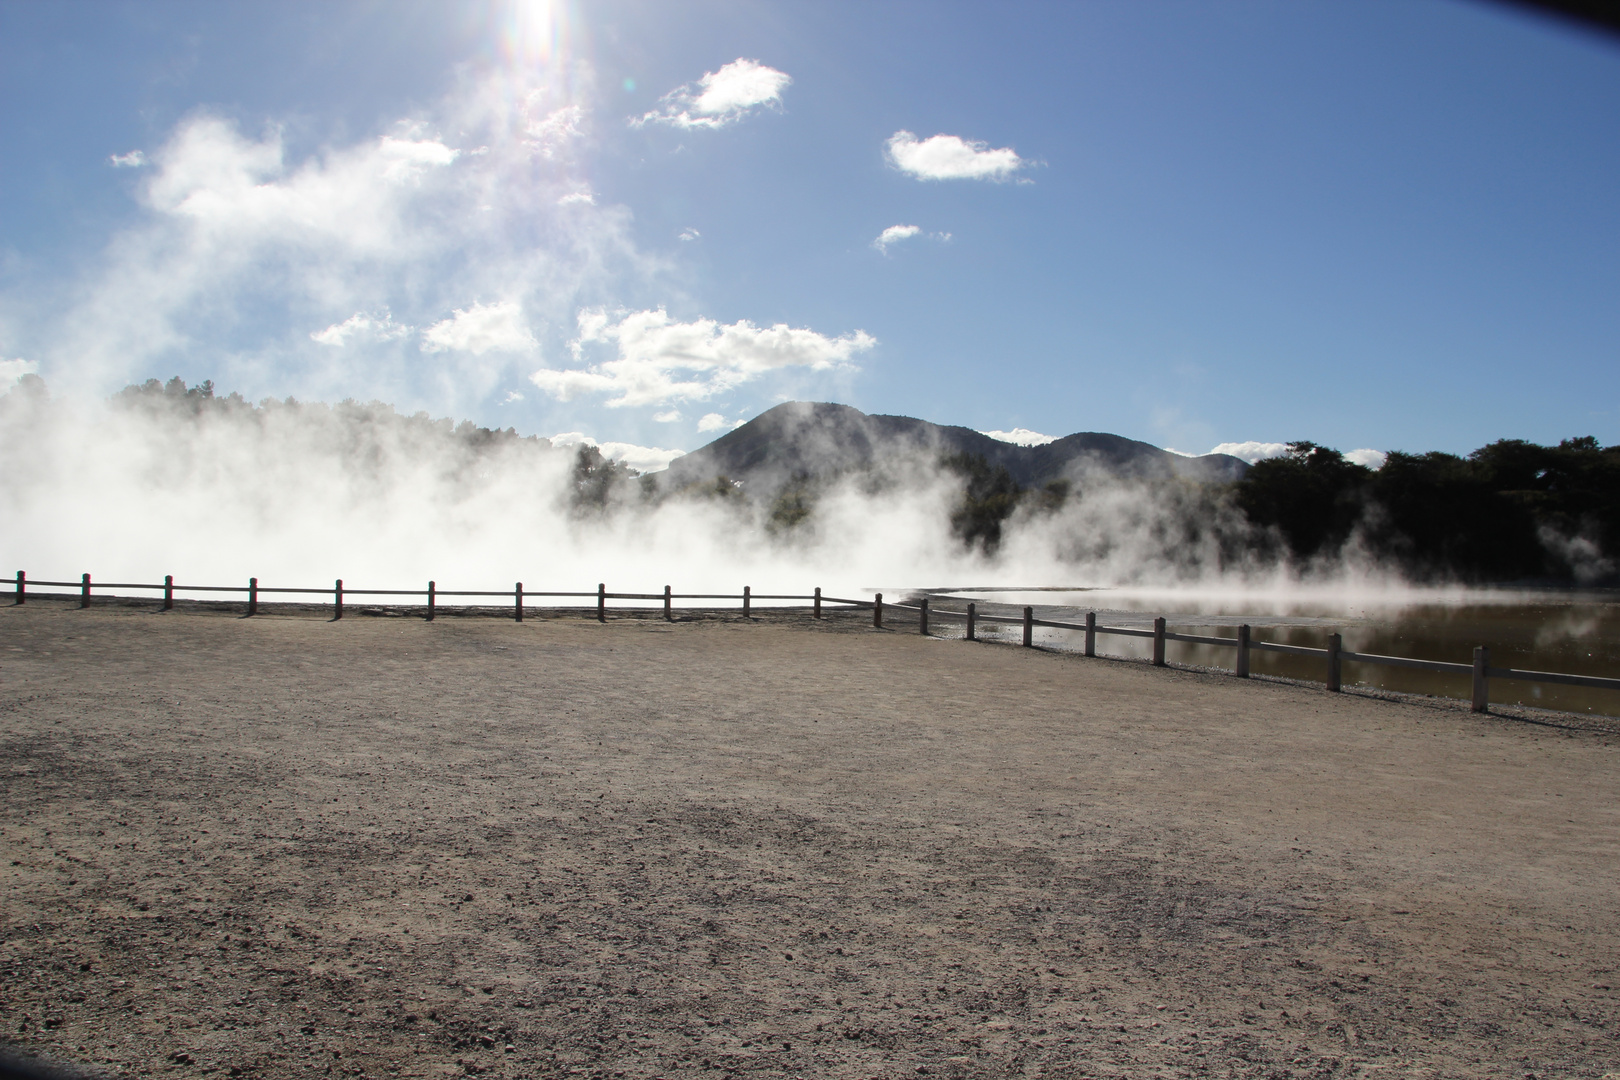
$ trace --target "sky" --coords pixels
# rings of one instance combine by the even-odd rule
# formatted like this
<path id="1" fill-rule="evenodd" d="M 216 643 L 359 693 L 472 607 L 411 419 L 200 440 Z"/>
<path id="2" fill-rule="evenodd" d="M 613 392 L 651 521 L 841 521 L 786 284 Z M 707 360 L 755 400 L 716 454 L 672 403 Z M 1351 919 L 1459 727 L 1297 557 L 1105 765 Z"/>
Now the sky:
<path id="1" fill-rule="evenodd" d="M 1306 439 L 1343 449 L 1465 452 L 1498 438 L 1620 437 L 1620 40 L 1510 6 L 1479 2 L 724 3 L 548 2 L 0 3 L 0 381 L 37 371 L 57 395 L 109 395 L 128 383 L 174 376 L 259 398 L 360 399 L 569 441 L 592 440 L 649 469 L 786 399 L 830 400 L 1030 439 L 1102 430 L 1189 452 Z"/>

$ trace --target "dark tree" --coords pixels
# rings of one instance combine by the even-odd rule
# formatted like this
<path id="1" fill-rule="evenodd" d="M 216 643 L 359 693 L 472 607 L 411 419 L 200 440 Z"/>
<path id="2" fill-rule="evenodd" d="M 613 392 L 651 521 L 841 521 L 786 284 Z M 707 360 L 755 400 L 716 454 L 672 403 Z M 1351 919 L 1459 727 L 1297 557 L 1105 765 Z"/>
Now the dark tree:
<path id="1" fill-rule="evenodd" d="M 1000 466 L 992 468 L 983 456 L 964 452 L 948 456 L 941 460 L 942 467 L 958 475 L 964 481 L 961 497 L 950 518 L 953 532 L 969 547 L 980 546 L 988 553 L 993 553 L 999 546 L 1002 536 L 1002 525 L 1017 507 L 1025 490 L 1013 480 L 1007 468 Z"/>
<path id="2" fill-rule="evenodd" d="M 624 484 L 635 477 L 637 473 L 622 463 L 605 458 L 597 447 L 582 444 L 577 449 L 573 471 L 573 501 L 576 509 L 599 511 L 607 508 L 615 492 Z"/>
<path id="3" fill-rule="evenodd" d="M 1286 455 L 1261 461 L 1252 466 L 1237 487 L 1238 503 L 1253 524 L 1276 527 L 1294 556 L 1307 559 L 1320 554 L 1329 554 L 1341 547 L 1363 515 L 1365 485 L 1373 473 L 1365 467 L 1346 461 L 1339 452 L 1307 441 L 1289 443 Z"/>
<path id="4" fill-rule="evenodd" d="M 1376 473 L 1344 461 L 1338 453 L 1310 443 L 1292 443 L 1287 456 L 1258 462 L 1236 486 L 1237 501 L 1253 524 L 1276 527 L 1290 553 L 1297 558 L 1334 554 L 1358 526 L 1369 552 L 1417 578 L 1504 581 L 1532 579 L 1595 580 L 1605 574 L 1603 554 L 1620 550 L 1620 447 L 1603 448 L 1594 437 L 1582 437 L 1548 447 L 1520 440 L 1499 440 L 1462 457 L 1437 451 L 1418 455 L 1392 451 Z"/>

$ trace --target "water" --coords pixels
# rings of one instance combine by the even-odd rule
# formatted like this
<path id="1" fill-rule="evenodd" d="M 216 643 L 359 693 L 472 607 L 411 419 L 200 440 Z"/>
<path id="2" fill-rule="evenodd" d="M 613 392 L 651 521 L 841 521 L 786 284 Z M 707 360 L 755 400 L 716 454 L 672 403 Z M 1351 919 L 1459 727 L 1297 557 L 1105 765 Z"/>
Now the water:
<path id="1" fill-rule="evenodd" d="M 965 610 L 966 601 L 977 601 L 980 613 L 1017 615 L 1025 604 L 1035 607 L 1037 619 L 1083 622 L 1086 611 L 1096 611 L 1099 625 L 1151 629 L 1154 617 L 1163 615 L 1171 632 L 1235 638 L 1238 624 L 1250 624 L 1254 639 L 1324 649 L 1329 635 L 1338 631 L 1349 651 L 1471 664 L 1474 646 L 1488 646 L 1492 666 L 1620 678 L 1620 591 L 1394 590 L 1358 594 L 1326 592 L 1285 594 L 1029 588 L 927 590 L 936 609 Z M 1620 691 L 1491 679 L 1491 702 L 1620 717 Z M 1469 698 L 1469 676 L 1345 662 L 1343 683 L 1399 692 Z M 1251 672 L 1325 682 L 1326 660 L 1252 651 Z M 1173 663 L 1230 669 L 1236 661 L 1234 648 L 1167 642 L 1166 658 Z M 1096 647 L 1101 654 L 1145 658 L 1151 654 L 1150 640 L 1099 634 Z M 1040 640 L 1066 648 L 1081 649 L 1083 634 L 1039 628 Z M 1018 627 L 988 633 L 1019 634 Z"/>

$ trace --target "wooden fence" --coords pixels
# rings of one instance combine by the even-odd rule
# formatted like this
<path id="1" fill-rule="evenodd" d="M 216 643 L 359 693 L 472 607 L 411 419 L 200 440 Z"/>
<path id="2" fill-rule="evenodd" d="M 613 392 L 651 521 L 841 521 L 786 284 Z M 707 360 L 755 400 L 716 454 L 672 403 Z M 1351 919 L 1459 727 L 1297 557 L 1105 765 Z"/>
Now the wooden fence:
<path id="1" fill-rule="evenodd" d="M 78 581 L 30 580 L 24 571 L 16 571 L 14 598 L 17 605 L 25 604 L 31 590 L 76 590 L 81 607 L 90 607 L 93 592 L 116 597 L 119 589 L 161 593 L 163 610 L 172 610 L 176 593 L 243 594 L 246 598 L 246 616 L 257 615 L 261 595 L 297 595 L 331 597 L 334 619 L 342 619 L 348 597 L 422 597 L 425 602 L 427 621 L 436 618 L 441 598 L 510 598 L 515 621 L 523 622 L 527 601 L 543 598 L 595 600 L 598 621 L 607 621 L 608 601 L 662 601 L 665 617 L 672 617 L 676 602 L 703 601 L 740 601 L 743 616 L 751 616 L 754 601 L 808 601 L 816 618 L 821 618 L 823 603 L 874 610 L 874 625 L 881 628 L 883 604 L 881 592 L 871 601 L 824 596 L 818 586 L 812 594 L 756 594 L 746 585 L 741 594 L 677 594 L 667 585 L 662 593 L 631 593 L 609 592 L 603 583 L 594 591 L 539 591 L 526 589 L 521 581 L 509 590 L 446 590 L 430 580 L 424 589 L 356 589 L 345 586 L 343 579 L 336 579 L 331 587 L 276 587 L 260 585 L 258 577 L 250 577 L 246 585 L 232 586 L 177 584 L 170 574 L 160 583 L 94 582 L 90 573 L 83 573 Z M 55 591 L 42 594 L 58 597 L 73 594 Z"/>
<path id="2" fill-rule="evenodd" d="M 170 574 L 160 583 L 101 583 L 93 586 L 113 596 L 116 590 L 160 591 L 163 610 L 172 610 L 176 592 L 246 594 L 246 616 L 257 615 L 260 594 L 332 596 L 333 619 L 342 619 L 346 597 L 424 597 L 428 622 L 436 617 L 439 598 L 511 598 L 514 621 L 523 621 L 528 599 L 595 599 L 596 619 L 607 622 L 609 601 L 662 602 L 663 616 L 672 620 L 676 602 L 705 601 L 740 602 L 743 617 L 751 617 L 753 601 L 809 602 L 813 618 L 823 618 L 823 603 L 854 609 L 871 609 L 874 627 L 882 629 L 885 607 L 917 613 L 920 633 L 928 636 L 931 617 L 966 621 L 966 639 L 976 641 L 979 622 L 1022 626 L 1022 646 L 1034 647 L 1034 627 L 1082 632 L 1085 657 L 1097 657 L 1097 637 L 1109 635 L 1152 640 L 1151 664 L 1165 667 L 1167 641 L 1235 649 L 1234 676 L 1249 678 L 1251 652 L 1260 650 L 1323 660 L 1327 691 L 1341 692 L 1343 664 L 1356 663 L 1472 676 L 1472 712 L 1488 712 L 1488 680 L 1493 678 L 1620 691 L 1620 679 L 1491 666 L 1488 646 L 1475 646 L 1471 663 L 1437 661 L 1354 652 L 1343 648 L 1341 634 L 1330 634 L 1326 649 L 1255 640 L 1248 625 L 1240 625 L 1232 638 L 1169 632 L 1164 617 L 1155 617 L 1152 630 L 1099 625 L 1095 612 L 1088 612 L 1083 624 L 1035 619 L 1033 607 L 1025 606 L 1020 617 L 979 614 L 976 603 L 969 602 L 964 612 L 931 608 L 926 596 L 915 603 L 885 603 L 881 592 L 870 601 L 826 596 L 818 586 L 812 594 L 756 594 L 746 585 L 741 594 L 676 594 L 666 585 L 662 593 L 614 593 L 600 583 L 595 591 L 528 591 L 520 581 L 510 590 L 439 590 L 434 580 L 423 590 L 379 589 L 348 589 L 340 578 L 329 588 L 260 586 L 255 576 L 244 586 L 177 585 Z M 80 607 L 90 607 L 93 585 L 91 574 L 83 573 L 79 581 L 28 580 L 24 571 L 15 573 L 15 604 L 25 604 L 29 589 L 77 589 Z M 51 591 L 50 596 L 73 595 Z"/>

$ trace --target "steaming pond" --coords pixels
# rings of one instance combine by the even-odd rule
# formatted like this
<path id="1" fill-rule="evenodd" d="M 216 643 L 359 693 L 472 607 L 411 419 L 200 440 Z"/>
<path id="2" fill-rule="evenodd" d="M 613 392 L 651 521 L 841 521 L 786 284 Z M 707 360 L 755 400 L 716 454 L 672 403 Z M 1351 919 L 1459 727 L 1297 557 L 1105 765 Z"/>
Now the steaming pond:
<path id="1" fill-rule="evenodd" d="M 1489 646 L 1492 666 L 1620 678 L 1620 590 L 1551 591 L 1379 591 L 1369 594 L 1323 592 L 1310 595 L 1035 588 L 926 590 L 934 608 L 962 611 L 971 599 L 982 614 L 1020 615 L 1024 605 L 1034 606 L 1036 619 L 1083 622 L 1087 611 L 1096 611 L 1099 625 L 1151 629 L 1154 617 L 1163 615 L 1171 632 L 1235 638 L 1238 625 L 1250 624 L 1254 639 L 1321 648 L 1331 633 L 1341 632 L 1346 650 L 1470 664 L 1475 645 Z M 1620 691 L 1491 679 L 1490 694 L 1494 703 L 1620 716 Z M 1470 689 L 1468 676 L 1345 662 L 1343 683 L 1399 692 L 1468 698 Z M 1250 667 L 1254 673 L 1324 682 L 1326 666 L 1317 659 L 1254 650 Z M 1174 663 L 1230 669 L 1236 656 L 1233 648 L 1168 642 L 1167 659 Z M 1098 653 L 1147 659 L 1152 649 L 1148 639 L 1098 635 Z M 1082 649 L 1083 633 L 1038 628 L 1039 640 L 1060 648 Z M 1022 633 L 1018 626 L 988 630 L 1008 637 Z M 954 619 L 941 629 L 961 626 Z"/>

